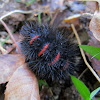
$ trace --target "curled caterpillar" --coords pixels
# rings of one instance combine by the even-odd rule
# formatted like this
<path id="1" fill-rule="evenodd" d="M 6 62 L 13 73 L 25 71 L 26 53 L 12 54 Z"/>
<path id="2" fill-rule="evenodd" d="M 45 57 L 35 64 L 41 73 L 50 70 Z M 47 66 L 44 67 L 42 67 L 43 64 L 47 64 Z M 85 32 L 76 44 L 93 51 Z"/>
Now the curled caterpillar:
<path id="1" fill-rule="evenodd" d="M 76 58 L 79 54 L 77 49 L 77 45 L 72 42 L 69 38 L 65 38 L 62 33 L 64 32 L 60 31 L 56 28 L 51 27 L 43 25 L 41 25 L 41 26 L 37 24 L 32 22 L 32 23 L 27 24 L 27 23 L 23 26 L 20 33 L 22 34 L 24 38 L 21 42 L 21 51 L 26 57 L 25 63 L 26 61 L 27 63 L 29 68 L 38 76 L 42 79 L 46 79 L 51 78 L 53 81 L 56 77 L 56 79 L 61 79 L 66 77 L 66 74 L 73 74 L 73 72 L 75 69 L 77 65 L 76 62 Z M 67 35 L 67 32 L 66 33 Z"/>

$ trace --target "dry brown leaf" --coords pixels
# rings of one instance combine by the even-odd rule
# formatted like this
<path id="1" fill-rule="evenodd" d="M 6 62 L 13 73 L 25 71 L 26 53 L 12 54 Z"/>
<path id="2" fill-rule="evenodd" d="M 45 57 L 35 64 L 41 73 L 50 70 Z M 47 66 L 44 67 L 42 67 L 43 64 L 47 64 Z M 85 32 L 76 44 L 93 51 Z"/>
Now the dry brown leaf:
<path id="1" fill-rule="evenodd" d="M 93 67 L 100 77 L 100 60 L 99 60 L 94 57 L 93 59 L 92 56 L 90 54 L 86 53 Z M 96 39 L 92 36 L 94 35 L 90 35 L 91 39 L 89 41 L 88 45 L 93 46 L 100 47 L 100 42 Z M 91 60 L 91 58 L 92 58 L 92 59 Z"/>
<path id="2" fill-rule="evenodd" d="M 14 73 L 10 80 L 9 79 L 9 84 L 8 82 L 7 87 L 5 93 L 5 100 L 40 100 L 39 93 L 38 85 L 35 75 L 25 66 L 27 65 L 23 65 L 17 69 Z"/>
<path id="3" fill-rule="evenodd" d="M 86 4 L 86 9 L 85 7 L 86 10 L 84 11 L 91 13 L 93 13 L 97 10 L 95 9 L 100 9 L 97 7 L 99 7 L 97 2 L 95 1 L 87 1 Z"/>
<path id="4" fill-rule="evenodd" d="M 96 58 L 92 58 L 92 56 L 87 53 L 86 53 L 89 58 L 89 60 L 91 63 L 96 72 L 98 73 L 98 75 L 100 76 L 100 60 L 97 59 Z M 92 59 L 91 58 L 92 58 Z"/>
<path id="5" fill-rule="evenodd" d="M 52 20 L 51 20 L 49 25 L 51 26 L 55 26 L 56 27 L 62 22 L 66 15 L 67 11 L 65 10 L 62 11 L 62 12 L 58 9 L 54 11 L 54 16 L 53 14 Z"/>
<path id="6" fill-rule="evenodd" d="M 3 83 L 7 82 L 7 80 L 8 82 L 14 72 L 17 68 L 24 64 L 24 57 L 18 54 L 15 55 L 14 53 L 14 55 L 12 54 L 9 55 L 9 54 L 5 55 L 0 55 L 0 84 Z"/>
<path id="7" fill-rule="evenodd" d="M 77 1 L 95 1 L 99 3 L 99 0 L 78 0 Z M 70 0 L 68 1 L 72 1 L 72 0 Z M 73 0 L 74 1 L 76 1 L 76 0 Z"/>
<path id="8" fill-rule="evenodd" d="M 97 12 L 97 10 L 94 14 L 93 18 L 91 19 L 90 26 L 89 26 L 91 31 L 92 31 L 93 34 L 96 39 L 100 41 L 100 12 Z"/>

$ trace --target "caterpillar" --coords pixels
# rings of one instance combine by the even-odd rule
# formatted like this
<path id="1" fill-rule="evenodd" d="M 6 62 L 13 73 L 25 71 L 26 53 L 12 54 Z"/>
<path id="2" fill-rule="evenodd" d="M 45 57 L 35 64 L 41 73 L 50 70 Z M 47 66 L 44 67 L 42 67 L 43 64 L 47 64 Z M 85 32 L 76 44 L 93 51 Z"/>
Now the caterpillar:
<path id="1" fill-rule="evenodd" d="M 65 38 L 65 36 L 63 34 L 63 30 L 58 30 L 60 29 L 51 26 L 45 25 L 38 25 L 37 23 L 31 22 L 30 23 L 26 23 L 26 24 L 22 26 L 22 28 L 20 32 L 20 34 L 24 37 L 20 43 L 21 45 L 21 50 L 22 54 L 24 54 L 26 58 L 25 61 L 30 69 L 40 78 L 42 79 L 46 79 L 51 78 L 53 81 L 56 77 L 56 79 L 61 79 L 66 78 L 66 75 L 69 74 L 73 74 L 73 73 L 77 66 L 76 61 L 77 56 L 79 56 L 79 53 L 77 45 L 70 40 L 70 38 Z M 65 33 L 67 34 L 68 32 L 66 31 Z"/>

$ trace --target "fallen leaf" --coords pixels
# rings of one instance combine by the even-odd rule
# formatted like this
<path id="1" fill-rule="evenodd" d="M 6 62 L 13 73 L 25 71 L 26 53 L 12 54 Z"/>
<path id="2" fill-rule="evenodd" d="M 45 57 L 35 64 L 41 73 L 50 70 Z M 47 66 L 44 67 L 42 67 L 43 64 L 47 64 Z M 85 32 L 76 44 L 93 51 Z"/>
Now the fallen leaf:
<path id="1" fill-rule="evenodd" d="M 62 22 L 66 15 L 67 11 L 68 10 L 63 10 L 62 12 L 58 9 L 54 11 L 54 14 L 51 21 L 50 20 L 50 25 L 56 27 Z M 61 16 L 62 16 L 62 17 L 61 18 Z"/>
<path id="2" fill-rule="evenodd" d="M 75 25 L 79 25 L 79 19 L 81 15 L 79 14 L 75 15 L 74 15 L 70 17 L 64 19 L 63 22 L 67 23 L 68 24 L 72 24 L 73 23 Z"/>
<path id="3" fill-rule="evenodd" d="M 5 55 L 0 55 L 0 84 L 3 83 L 7 82 L 7 80 L 8 82 L 14 72 L 17 68 L 24 64 L 24 57 L 18 54 L 15 55 L 14 53 L 14 55 L 12 54 L 9 55 L 9 54 Z"/>
<path id="4" fill-rule="evenodd" d="M 93 18 L 91 20 L 89 27 L 93 34 L 95 38 L 99 41 L 100 41 L 100 12 L 97 12 L 97 10 L 94 14 Z"/>
<path id="5" fill-rule="evenodd" d="M 94 57 L 93 59 L 92 56 L 90 54 L 86 53 L 87 57 L 88 55 L 89 60 L 91 63 L 93 67 L 100 77 L 100 60 L 99 60 Z M 88 45 L 93 46 L 99 47 L 100 49 L 100 42 L 96 39 L 92 36 L 94 35 L 90 35 L 91 39 L 89 41 Z M 92 59 L 91 60 L 91 58 L 92 58 Z"/>
<path id="6" fill-rule="evenodd" d="M 54 10 L 58 8 L 63 9 L 61 10 L 65 9 L 64 2 L 64 0 L 51 0 L 51 9 Z"/>
<path id="7" fill-rule="evenodd" d="M 26 66 L 27 65 L 23 65 L 16 70 L 11 78 L 8 83 L 7 86 L 5 93 L 5 100 L 40 100 L 39 93 L 38 85 L 37 80 L 35 76 Z"/>
<path id="8" fill-rule="evenodd" d="M 100 60 L 97 59 L 96 58 L 92 58 L 92 56 L 87 53 L 86 53 L 89 58 L 89 60 L 91 63 L 96 72 L 98 73 L 98 75 L 100 76 Z M 92 58 L 92 59 L 91 58 Z"/>
<path id="9" fill-rule="evenodd" d="M 98 7 L 99 7 L 97 2 L 95 1 L 94 1 L 90 0 L 92 1 L 88 1 L 87 0 L 86 5 L 85 11 L 90 13 L 94 13 Z"/>

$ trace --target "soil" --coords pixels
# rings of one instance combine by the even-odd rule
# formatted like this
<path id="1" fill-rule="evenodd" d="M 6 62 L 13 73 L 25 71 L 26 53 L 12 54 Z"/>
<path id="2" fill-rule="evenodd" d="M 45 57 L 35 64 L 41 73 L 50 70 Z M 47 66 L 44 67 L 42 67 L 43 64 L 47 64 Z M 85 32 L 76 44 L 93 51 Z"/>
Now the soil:
<path id="1" fill-rule="evenodd" d="M 25 10 L 30 11 L 28 10 L 33 10 L 33 12 L 29 14 L 23 14 L 19 13 L 13 14 L 4 18 L 4 20 L 12 32 L 14 32 L 14 36 L 16 41 L 20 41 L 20 37 L 19 33 L 22 26 L 25 22 L 25 21 L 29 21 L 31 20 L 36 21 L 40 23 L 52 25 L 62 28 L 62 27 L 66 27 L 67 30 L 71 32 L 70 38 L 71 37 L 75 39 L 75 42 L 77 42 L 73 33 L 70 27 L 70 24 L 66 23 L 63 22 L 63 19 L 69 16 L 77 14 L 82 12 L 86 12 L 87 10 L 87 8 L 86 3 L 82 2 L 74 2 L 72 1 L 63 3 L 59 2 L 58 4 L 54 3 L 53 4 L 53 0 L 49 1 L 51 0 L 36 0 L 31 4 L 27 4 L 31 1 L 29 0 L 4 0 L 6 1 L 2 0 L 0 2 L 0 17 L 16 9 Z M 53 80 L 55 81 L 47 80 L 47 82 L 48 86 L 42 85 L 42 87 L 40 91 L 41 100 L 83 100 L 76 88 L 73 84 L 69 76 L 67 79 L 63 80 Z M 76 73 L 76 77 L 78 78 L 86 68 L 88 70 L 81 76 L 80 80 L 89 88 L 90 92 L 91 92 L 95 89 L 100 86 L 99 82 L 96 79 L 84 63 L 82 59 L 81 61 L 81 65 Z M 86 17 L 86 18 L 80 18 L 76 24 L 73 20 L 73 22 L 79 34 L 82 39 L 82 43 L 87 44 L 89 40 L 88 35 L 89 31 L 89 27 L 88 26 L 91 18 L 90 17 Z M 6 85 L 7 83 L 0 85 L 0 100 L 4 100 L 4 92 L 6 88 Z M 0 38 L 6 38 L 8 35 L 1 23 L 0 24 Z M 10 48 L 14 45 L 11 43 L 6 43 L 3 46 L 7 51 L 9 47 Z M 100 97 L 100 93 L 99 92 L 96 96 L 96 97 Z M 11 51 L 15 52 L 13 47 L 9 53 L 11 53 Z M 83 39 L 83 35 L 81 34 L 85 34 Z M 92 12 L 92 14 L 94 10 L 93 8 Z M 39 13 L 41 15 L 39 16 Z M 1 54 L 3 53 L 1 52 L 0 52 Z M 87 20 L 85 19 L 87 18 Z M 95 100 L 95 98 L 93 99 Z M 89 12 L 89 9 L 88 10 Z M 88 57 L 87 58 L 88 60 Z M 91 65 L 91 62 L 90 63 Z"/>

